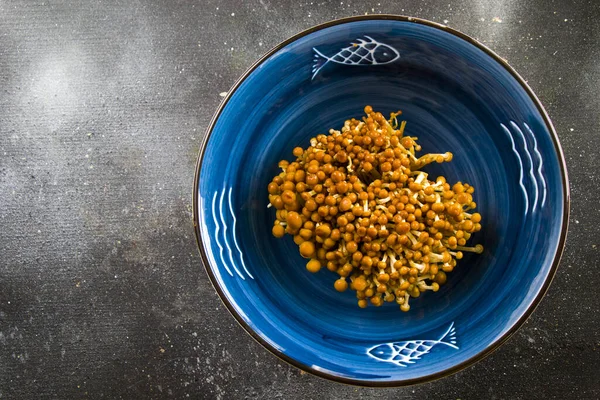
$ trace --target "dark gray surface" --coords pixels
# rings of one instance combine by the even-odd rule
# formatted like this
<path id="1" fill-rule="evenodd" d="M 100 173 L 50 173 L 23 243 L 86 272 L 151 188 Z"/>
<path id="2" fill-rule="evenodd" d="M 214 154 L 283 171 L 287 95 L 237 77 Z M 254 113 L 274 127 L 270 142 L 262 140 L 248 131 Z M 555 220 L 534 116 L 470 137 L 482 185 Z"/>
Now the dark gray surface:
<path id="1" fill-rule="evenodd" d="M 358 398 L 362 396 L 385 399 L 421 398 L 462 399 L 600 398 L 600 337 L 599 262 L 600 228 L 598 154 L 600 119 L 600 4 L 596 1 L 405 1 L 281 2 L 262 0 L 240 4 L 235 1 L 22 1 L 0 1 L 0 398 L 168 398 Z M 532 86 L 548 110 L 561 139 L 569 169 L 572 192 L 571 226 L 563 260 L 548 294 L 524 327 L 493 355 L 458 374 L 429 384 L 399 389 L 363 389 L 334 383 L 302 373 L 277 359 L 252 340 L 225 310 L 208 280 L 198 255 L 191 220 L 191 196 L 196 155 L 203 133 L 224 92 L 259 56 L 282 40 L 319 22 L 367 12 L 405 14 L 443 22 L 479 39 L 509 61 Z"/>

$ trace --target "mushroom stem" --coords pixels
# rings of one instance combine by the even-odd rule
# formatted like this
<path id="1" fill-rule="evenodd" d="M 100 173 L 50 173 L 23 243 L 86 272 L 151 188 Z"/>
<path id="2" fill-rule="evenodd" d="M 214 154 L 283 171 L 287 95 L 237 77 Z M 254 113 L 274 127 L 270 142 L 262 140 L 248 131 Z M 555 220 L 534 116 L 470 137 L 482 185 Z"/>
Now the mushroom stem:
<path id="1" fill-rule="evenodd" d="M 464 251 L 478 253 L 476 254 L 481 254 L 483 251 L 483 246 L 480 244 L 475 245 L 477 246 L 472 247 L 456 246 L 456 248 L 454 249 Z"/>

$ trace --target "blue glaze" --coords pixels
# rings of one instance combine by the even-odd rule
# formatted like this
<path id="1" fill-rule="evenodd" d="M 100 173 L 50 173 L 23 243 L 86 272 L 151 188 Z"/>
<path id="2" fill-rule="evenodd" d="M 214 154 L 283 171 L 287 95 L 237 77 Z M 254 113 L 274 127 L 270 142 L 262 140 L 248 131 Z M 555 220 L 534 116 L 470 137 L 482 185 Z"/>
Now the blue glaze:
<path id="1" fill-rule="evenodd" d="M 326 377 L 366 385 L 404 384 L 434 377 L 468 363 L 499 343 L 530 311 L 551 279 L 564 237 L 567 204 L 566 175 L 556 139 L 538 107 L 523 85 L 499 62 L 489 54 L 459 36 L 430 25 L 402 20 L 356 20 L 320 29 L 300 37 L 281 48 L 256 67 L 228 97 L 210 133 L 201 161 L 197 200 L 200 240 L 210 276 L 226 304 L 251 333 L 279 355 L 303 368 Z M 337 293 L 332 287 L 336 276 L 325 269 L 316 275 L 307 272 L 292 238 L 276 239 L 270 234 L 275 212 L 268 208 L 267 184 L 276 173 L 279 159 L 291 159 L 294 146 L 306 147 L 311 137 L 342 126 L 344 119 L 361 116 L 366 103 L 386 115 L 400 108 L 407 122 L 406 133 L 417 137 L 425 152 L 454 152 L 454 161 L 426 168 L 431 175 L 444 174 L 451 183 L 460 180 L 476 186 L 474 197 L 483 218 L 483 229 L 469 241 L 485 245 L 483 255 L 466 255 L 438 293 L 428 292 L 411 302 L 411 311 L 403 314 L 395 304 L 358 309 L 354 292 Z M 331 62 L 312 79 L 313 47 L 331 56 L 365 34 L 398 50 L 400 58 L 384 65 L 347 65 Z M 368 355 L 369 348 L 385 349 L 388 343 L 438 339 L 453 322 L 455 330 L 455 346 L 435 345 L 414 362 L 403 366 Z M 381 358 L 389 357 L 383 350 L 378 350 Z"/>

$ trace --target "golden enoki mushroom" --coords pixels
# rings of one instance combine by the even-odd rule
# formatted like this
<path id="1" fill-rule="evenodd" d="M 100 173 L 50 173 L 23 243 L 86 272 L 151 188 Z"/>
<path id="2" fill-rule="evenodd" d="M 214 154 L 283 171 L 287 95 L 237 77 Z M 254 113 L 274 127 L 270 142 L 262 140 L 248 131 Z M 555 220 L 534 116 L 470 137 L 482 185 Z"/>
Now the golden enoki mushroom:
<path id="1" fill-rule="evenodd" d="M 292 235 L 301 255 L 309 260 L 305 268 L 316 274 L 323 266 L 340 276 L 333 284 L 340 293 L 349 287 L 356 291 L 359 307 L 364 308 L 370 303 L 376 306 L 395 301 L 403 312 L 410 310 L 409 299 L 429 290 L 438 291 L 465 252 L 482 253 L 483 245 L 465 246 L 471 235 L 481 229 L 481 214 L 472 212 L 476 205 L 472 195 L 475 189 L 468 184 L 459 182 L 451 186 L 442 175 L 432 182 L 420 169 L 430 163 L 452 161 L 452 153 L 416 155 L 421 149 L 415 137 L 403 136 L 406 120 L 398 126 L 397 116 L 402 112 L 392 113 L 389 121 L 366 105 L 363 120 L 349 119 L 340 131 L 331 129 L 328 135 L 321 134 L 310 140 L 310 146 L 305 150 L 297 146 L 293 151 L 296 161 L 280 161 L 281 173 L 268 185 L 269 205 L 277 210 L 272 234 L 280 239 L 286 233 Z"/>

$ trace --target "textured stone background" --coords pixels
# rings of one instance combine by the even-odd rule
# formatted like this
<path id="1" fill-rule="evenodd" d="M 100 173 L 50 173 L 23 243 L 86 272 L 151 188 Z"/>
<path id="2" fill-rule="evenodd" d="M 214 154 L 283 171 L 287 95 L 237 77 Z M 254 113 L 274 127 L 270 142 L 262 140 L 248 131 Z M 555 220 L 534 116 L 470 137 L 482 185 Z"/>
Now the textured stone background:
<path id="1" fill-rule="evenodd" d="M 0 398 L 159 398 L 256 399 L 285 398 L 322 399 L 371 397 L 381 399 L 467 399 L 600 398 L 600 340 L 599 259 L 600 225 L 598 144 L 600 140 L 600 4 L 596 1 L 499 0 L 361 1 L 128 1 L 0 0 Z M 308 375 L 278 360 L 251 339 L 226 311 L 207 279 L 197 252 L 191 220 L 191 198 L 196 154 L 204 131 L 224 92 L 265 51 L 293 34 L 323 21 L 369 12 L 405 14 L 443 22 L 481 40 L 506 59 L 527 79 L 546 107 L 559 133 L 568 163 L 572 192 L 571 225 L 565 253 L 551 290 L 524 327 L 493 355 L 456 375 L 423 385 L 396 389 L 364 389 L 333 383 Z"/>

